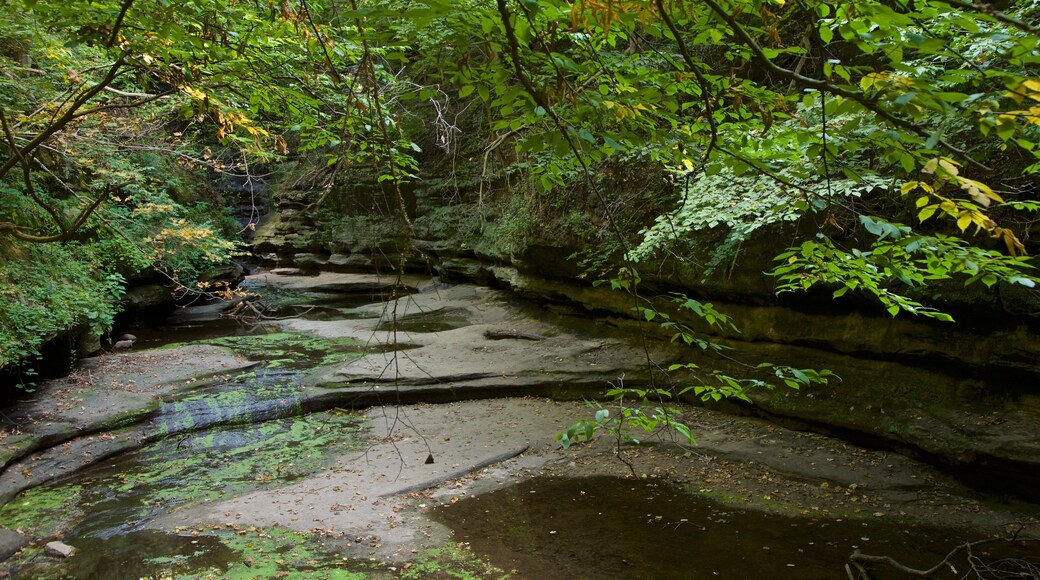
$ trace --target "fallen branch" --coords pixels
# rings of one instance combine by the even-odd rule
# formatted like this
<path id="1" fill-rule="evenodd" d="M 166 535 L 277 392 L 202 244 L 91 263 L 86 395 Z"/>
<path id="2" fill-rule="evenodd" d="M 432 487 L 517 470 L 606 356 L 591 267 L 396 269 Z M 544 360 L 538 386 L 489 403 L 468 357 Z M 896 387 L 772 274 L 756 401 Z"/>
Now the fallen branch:
<path id="1" fill-rule="evenodd" d="M 903 564 L 891 557 L 863 554 L 858 550 L 854 551 L 845 567 L 849 580 L 870 580 L 871 576 L 868 567 L 872 564 L 884 564 L 904 574 L 920 577 L 930 577 L 944 568 L 949 568 L 952 573 L 961 574 L 952 563 L 953 558 L 961 553 L 965 553 L 972 571 L 977 573 L 971 577 L 987 578 L 992 576 L 984 576 L 978 568 L 982 563 L 972 554 L 972 550 L 978 546 L 999 542 L 1032 541 L 1028 539 L 1023 540 L 1018 537 L 1025 524 L 1019 526 L 1016 532 L 1005 538 L 992 538 L 963 543 L 957 546 L 935 565 L 927 569 L 919 569 L 910 567 Z M 1036 566 L 1024 560 L 1014 560 L 1023 571 L 1034 570 Z M 1007 577 L 1036 577 L 1013 574 Z"/>
<path id="2" fill-rule="evenodd" d="M 388 497 L 416 492 L 435 487 L 447 481 L 461 477 L 469 473 L 497 463 L 511 459 L 527 451 L 530 445 L 523 446 L 480 461 L 474 464 L 450 471 L 439 477 L 421 482 L 396 490 L 382 494 L 379 497 L 383 498 Z"/>
<path id="3" fill-rule="evenodd" d="M 496 340 L 513 339 L 535 341 L 541 341 L 546 339 L 546 337 L 535 333 L 527 333 L 515 331 L 500 331 L 488 330 L 484 332 L 485 339 Z"/>

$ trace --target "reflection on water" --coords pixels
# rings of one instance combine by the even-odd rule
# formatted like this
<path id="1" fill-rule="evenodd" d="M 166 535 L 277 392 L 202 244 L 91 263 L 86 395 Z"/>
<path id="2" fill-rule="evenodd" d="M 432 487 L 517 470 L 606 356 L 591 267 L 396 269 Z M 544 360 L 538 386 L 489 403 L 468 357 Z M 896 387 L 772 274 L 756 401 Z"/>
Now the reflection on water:
<path id="1" fill-rule="evenodd" d="M 910 566 L 928 568 L 940 561 L 955 546 L 974 537 L 970 531 L 940 530 L 884 521 L 817 520 L 805 517 L 789 517 L 727 507 L 663 482 L 649 482 L 607 477 L 580 478 L 541 478 L 433 509 L 433 517 L 453 529 L 456 541 L 468 543 L 472 550 L 503 570 L 514 570 L 521 578 L 650 578 L 659 579 L 760 578 L 802 580 L 847 578 L 844 565 L 852 551 L 891 556 Z M 875 579 L 907 577 L 880 568 Z M 967 571 L 965 562 L 954 562 L 958 570 Z"/>

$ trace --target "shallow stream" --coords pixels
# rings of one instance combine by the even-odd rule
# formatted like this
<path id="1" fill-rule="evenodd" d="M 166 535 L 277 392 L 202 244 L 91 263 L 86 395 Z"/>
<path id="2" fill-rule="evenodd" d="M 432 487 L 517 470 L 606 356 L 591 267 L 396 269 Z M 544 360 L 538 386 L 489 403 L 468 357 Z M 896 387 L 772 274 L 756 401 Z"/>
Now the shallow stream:
<path id="1" fill-rule="evenodd" d="M 136 427 L 147 445 L 57 481 L 23 492 L 0 511 L 0 526 L 29 530 L 34 537 L 58 538 L 77 547 L 79 554 L 65 562 L 46 557 L 38 546 L 23 551 L 6 569 L 18 578 L 226 577 L 230 578 L 489 577 L 542 578 L 759 578 L 807 580 L 845 578 L 844 564 L 852 550 L 891 556 L 911 566 L 930 567 L 965 537 L 965 531 L 912 527 L 894 522 L 789 517 L 727 507 L 668 484 L 607 477 L 572 479 L 535 478 L 433 509 L 430 516 L 453 530 L 456 547 L 415 556 L 414 561 L 398 568 L 341 557 L 338 544 L 313 534 L 239 526 L 231 514 L 225 524 L 165 531 L 155 530 L 151 523 L 174 507 L 202 504 L 286 484 L 329 468 L 334 459 L 358 448 L 364 421 L 359 414 L 340 410 L 304 414 L 296 397 L 299 372 L 361 355 L 365 348 L 350 340 L 322 341 L 260 325 L 244 325 L 200 311 L 180 312 L 163 327 L 131 329 L 145 348 L 199 340 L 232 348 L 261 363 L 254 370 L 207 385 L 161 405 L 146 423 Z M 279 312 L 328 319 L 359 317 L 356 308 L 382 298 L 377 294 L 344 296 L 300 294 L 280 297 Z M 458 312 L 443 311 L 405 322 L 408 332 L 437 332 L 465 324 Z M 983 554 L 988 558 L 1030 556 L 1014 551 Z M 938 577 L 960 578 L 961 574 L 944 568 Z M 876 578 L 908 577 L 881 572 Z M 956 561 L 957 570 L 964 571 L 967 563 Z"/>
<path id="2" fill-rule="evenodd" d="M 454 530 L 456 539 L 504 570 L 515 570 L 519 578 L 675 579 L 766 578 L 773 580 L 825 580 L 841 578 L 849 555 L 859 548 L 863 553 L 886 555 L 912 567 L 927 569 L 940 562 L 953 547 L 963 542 L 966 531 L 912 526 L 899 522 L 820 519 L 779 515 L 724 506 L 707 498 L 692 495 L 668 483 L 599 476 L 582 478 L 539 478 L 436 508 L 431 515 Z M 998 552 L 983 550 L 982 558 L 1025 558 L 1031 553 L 1003 545 Z M 875 579 L 913 577 L 903 573 L 880 570 Z M 946 568 L 932 577 L 962 578 Z M 965 558 L 953 560 L 954 569 L 968 570 Z"/>

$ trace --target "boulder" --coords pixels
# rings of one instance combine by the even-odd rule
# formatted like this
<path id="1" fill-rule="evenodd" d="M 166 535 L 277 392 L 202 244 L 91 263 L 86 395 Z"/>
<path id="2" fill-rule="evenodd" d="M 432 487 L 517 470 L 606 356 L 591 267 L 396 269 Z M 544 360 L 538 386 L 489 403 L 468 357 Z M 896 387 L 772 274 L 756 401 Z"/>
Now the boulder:
<path id="1" fill-rule="evenodd" d="M 83 332 L 77 337 L 76 350 L 76 354 L 81 358 L 90 356 L 100 351 L 102 346 L 100 334 L 88 330 Z"/>
<path id="2" fill-rule="evenodd" d="M 0 561 L 6 560 L 29 543 L 27 538 L 15 531 L 4 528 L 0 528 Z"/>
<path id="3" fill-rule="evenodd" d="M 324 266 L 328 263 L 328 259 L 318 254 L 310 253 L 296 253 L 293 259 L 294 262 L 297 267 L 305 269 L 318 269 Z"/>
<path id="4" fill-rule="evenodd" d="M 122 299 L 123 308 L 125 311 L 138 312 L 173 303 L 170 289 L 161 284 L 154 283 L 134 286 L 128 288 Z"/>

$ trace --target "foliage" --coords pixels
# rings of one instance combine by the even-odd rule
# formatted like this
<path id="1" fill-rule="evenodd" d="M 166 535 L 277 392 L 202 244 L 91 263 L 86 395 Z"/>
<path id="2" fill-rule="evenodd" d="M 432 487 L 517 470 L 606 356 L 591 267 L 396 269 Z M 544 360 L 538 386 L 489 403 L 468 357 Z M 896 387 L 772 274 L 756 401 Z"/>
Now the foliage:
<path id="1" fill-rule="evenodd" d="M 1025 257 L 1010 255 L 973 246 L 961 238 L 939 234 L 932 236 L 917 234 L 904 225 L 861 216 L 865 229 L 878 237 L 869 250 L 863 251 L 853 248 L 847 251 L 840 248 L 831 240 L 821 235 L 815 240 L 808 240 L 799 248 L 789 250 L 776 257 L 782 264 L 771 272 L 779 278 L 779 292 L 807 290 L 818 284 L 828 284 L 840 286 L 832 293 L 836 299 L 850 291 L 862 291 L 877 298 L 893 317 L 901 311 L 945 321 L 952 321 L 951 315 L 926 306 L 902 293 L 931 281 L 962 277 L 965 285 L 980 281 L 988 287 L 1002 282 L 1034 288 L 1039 278 L 1026 273 L 1034 268 Z"/>
<path id="2" fill-rule="evenodd" d="M 171 92 L 156 86 L 160 81 L 127 64 L 128 40 L 117 49 L 99 39 L 100 30 L 84 23 L 105 16 L 107 7 L 95 4 L 32 2 L 0 24 L 0 38 L 18 48 L 0 56 L 4 63 L 0 83 L 0 245 L 0 268 L 5 269 L 4 290 L 19 297 L 0 305 L 5 324 L 0 341 L 0 369 L 38 355 L 41 344 L 65 330 L 77 328 L 94 335 L 107 331 L 117 310 L 124 281 L 154 267 L 185 290 L 194 290 L 193 279 L 213 264 L 226 261 L 233 249 L 219 197 L 197 193 L 209 189 L 204 172 L 219 165 L 205 162 L 201 146 L 182 142 L 183 132 L 169 132 L 168 125 L 177 106 Z M 139 66 L 152 56 L 137 54 Z"/>
<path id="3" fill-rule="evenodd" d="M 93 268 L 89 248 L 75 245 L 32 245 L 12 251 L 0 263 L 0 367 L 12 367 L 22 361 L 30 361 L 39 355 L 41 346 L 66 328 L 83 327 L 98 335 L 110 328 L 122 290 L 123 278 L 117 273 Z M 29 387 L 34 372 L 30 364 L 19 369 L 23 384 Z"/>
<path id="4" fill-rule="evenodd" d="M 687 443 L 694 443 L 692 431 L 681 419 L 681 413 L 677 408 L 663 406 L 664 401 L 683 398 L 689 394 L 704 402 L 731 399 L 754 403 L 749 394 L 753 389 L 772 389 L 778 384 L 794 389 L 815 384 L 827 384 L 833 373 L 825 369 L 798 368 L 766 362 L 745 366 L 748 376 L 736 377 L 716 369 L 704 370 L 695 362 L 674 363 L 666 369 L 670 372 L 683 372 L 681 380 L 687 385 L 673 391 L 659 387 L 625 388 L 623 383 L 605 393 L 615 411 L 598 404 L 594 418 L 577 421 L 555 438 L 565 449 L 577 442 L 592 440 L 598 431 L 607 431 L 616 439 L 618 456 L 622 442 L 639 443 L 639 439 L 627 432 L 631 429 L 649 434 L 665 430 L 679 434 Z M 699 301 L 680 293 L 671 296 L 671 304 L 678 312 L 670 314 L 655 306 L 641 306 L 635 308 L 646 322 L 656 322 L 662 328 L 672 333 L 671 340 L 713 354 L 719 354 L 731 349 L 708 338 L 683 320 L 682 312 L 691 313 L 709 328 L 717 332 L 740 333 L 730 317 L 716 309 L 713 304 Z M 624 271 L 625 277 L 610 281 L 615 289 L 626 289 L 638 283 L 638 273 Z"/>
<path id="5" fill-rule="evenodd" d="M 555 438 L 565 449 L 576 443 L 592 440 L 597 431 L 606 431 L 618 440 L 638 444 L 641 440 L 627 431 L 634 428 L 651 435 L 662 429 L 669 429 L 679 434 L 686 443 L 691 444 L 695 443 L 695 439 L 689 427 L 680 420 L 681 414 L 677 408 L 651 405 L 650 399 L 665 400 L 671 398 L 671 393 L 662 389 L 646 389 L 616 388 L 608 391 L 605 396 L 612 400 L 618 411 L 613 415 L 610 410 L 601 406 L 596 411 L 593 419 L 575 422 L 566 431 L 559 434 Z"/>
<path id="6" fill-rule="evenodd" d="M 806 223 L 810 240 L 782 253 L 774 273 L 783 292 L 829 285 L 837 298 L 850 290 L 879 301 L 886 310 L 950 319 L 910 288 L 962 277 L 968 282 L 1036 284 L 1027 258 L 1040 126 L 1040 36 L 1033 2 L 1011 1 L 996 8 L 963 0 L 700 0 L 495 0 L 410 0 L 289 3 L 19 0 L 19 13 L 0 26 L 10 67 L 0 77 L 0 103 L 4 124 L 0 179 L 0 235 L 26 242 L 99 243 L 98 258 L 117 269 L 159 264 L 180 282 L 231 250 L 214 229 L 139 152 L 171 156 L 186 172 L 238 170 L 251 177 L 251 165 L 300 158 L 320 161 L 306 208 L 334 207 L 349 169 L 370 166 L 407 238 L 414 231 L 401 183 L 420 179 L 421 140 L 453 156 L 460 138 L 488 139 L 479 162 L 484 179 L 476 201 L 489 255 L 502 256 L 522 250 L 534 234 L 558 237 L 573 229 L 622 260 L 631 273 L 640 261 L 682 257 L 694 232 L 723 227 L 728 249 L 770 224 Z M 637 161 L 643 182 L 671 181 L 671 190 L 648 201 L 614 195 L 603 175 Z M 480 208 L 496 162 L 506 183 L 520 182 L 495 213 Z M 465 112 L 491 135 L 464 135 L 455 121 Z M 618 217 L 626 213 L 651 216 L 638 226 Z M 598 204 L 603 219 L 582 220 Z M 424 140 L 408 132 L 423 130 L 434 136 Z"/>
<path id="7" fill-rule="evenodd" d="M 999 238 L 1013 257 L 1026 251 L 1021 229 L 1012 228 L 1007 204 L 995 214 L 990 205 L 1007 197 L 1029 202 L 1031 186 L 1015 182 L 1034 165 L 1040 87 L 1029 72 L 1037 59 L 1038 31 L 1028 23 L 1034 9 L 1030 3 L 1012 3 L 1006 13 L 963 2 L 784 2 L 763 0 L 539 2 L 453 3 L 431 0 L 364 9 L 365 16 L 406 33 L 421 29 L 432 34 L 429 44 L 417 39 L 415 46 L 432 51 L 435 65 L 422 58 L 416 67 L 430 84 L 458 86 L 459 97 L 477 97 L 487 108 L 496 148 L 510 142 L 537 188 L 577 187 L 603 200 L 594 176 L 613 159 L 639 152 L 672 176 L 682 193 L 679 207 L 660 216 L 628 258 L 638 261 L 702 228 L 727 227 L 736 240 L 769 223 L 810 215 L 832 235 L 859 236 L 859 215 L 891 222 L 902 209 L 902 197 L 915 192 L 924 210 L 918 221 L 941 214 L 951 221 L 929 223 L 930 230 L 978 247 L 968 227 Z M 869 237 L 849 241 L 863 249 L 875 242 Z M 882 283 L 876 298 L 888 296 Z"/>

